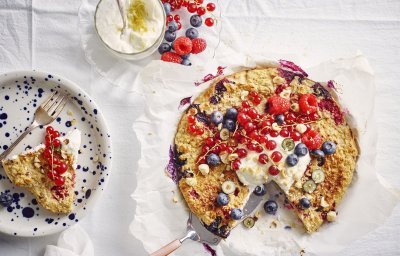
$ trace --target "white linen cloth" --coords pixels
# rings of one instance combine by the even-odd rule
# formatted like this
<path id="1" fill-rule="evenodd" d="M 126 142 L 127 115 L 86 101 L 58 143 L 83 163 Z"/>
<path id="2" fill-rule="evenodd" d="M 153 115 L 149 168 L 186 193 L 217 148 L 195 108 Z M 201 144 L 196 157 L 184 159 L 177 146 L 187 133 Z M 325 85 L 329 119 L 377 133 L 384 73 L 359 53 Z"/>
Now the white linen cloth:
<path id="1" fill-rule="evenodd" d="M 94 256 L 94 251 L 93 244 L 87 233 L 77 224 L 64 231 L 61 233 L 57 242 L 57 246 L 52 245 L 48 245 L 45 252 L 44 256 Z"/>
<path id="2" fill-rule="evenodd" d="M 289 54 L 296 53 L 300 58 L 291 59 L 304 67 L 328 60 L 354 55 L 360 49 L 369 60 L 375 72 L 376 88 L 375 108 L 379 133 L 377 148 L 376 167 L 379 173 L 388 180 L 393 187 L 400 187 L 400 177 L 398 169 L 400 165 L 400 132 L 400 106 L 398 102 L 400 91 L 398 83 L 398 66 L 400 62 L 400 52 L 398 43 L 400 39 L 400 2 L 392 0 L 349 0 L 345 1 L 333 0 L 322 1 L 318 0 L 279 1 L 273 0 L 219 0 L 223 17 L 222 32 L 222 42 L 238 52 L 275 52 L 274 58 L 285 58 Z M 143 99 L 139 95 L 127 92 L 110 84 L 97 73 L 86 60 L 79 33 L 80 28 L 78 14 L 81 0 L 60 1 L 48 0 L 0 0 L 0 73 L 24 69 L 37 69 L 59 74 L 75 82 L 91 95 L 105 115 L 112 135 L 114 149 L 113 170 L 107 189 L 93 211 L 86 216 L 80 223 L 93 241 L 95 256 L 124 255 L 146 255 L 142 243 L 129 234 L 128 228 L 135 211 L 135 205 L 129 196 L 137 185 L 134 177 L 139 153 L 135 136 L 130 128 L 134 120 L 142 113 Z M 397 255 L 400 250 L 400 206 L 398 205 L 391 216 L 383 226 L 361 238 L 343 250 L 340 254 L 345 256 L 366 255 Z M 43 255 L 46 244 L 56 244 L 59 235 L 31 238 L 17 238 L 0 234 L 0 255 L 32 256 Z"/>

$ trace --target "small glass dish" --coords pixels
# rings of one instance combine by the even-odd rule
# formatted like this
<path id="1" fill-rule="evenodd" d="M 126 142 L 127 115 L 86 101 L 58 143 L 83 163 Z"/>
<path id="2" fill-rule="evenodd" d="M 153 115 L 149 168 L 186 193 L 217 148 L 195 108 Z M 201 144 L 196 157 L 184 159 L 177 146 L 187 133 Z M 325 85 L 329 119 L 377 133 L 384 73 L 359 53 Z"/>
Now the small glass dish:
<path id="1" fill-rule="evenodd" d="M 162 18 L 163 26 L 160 34 L 156 41 L 149 47 L 141 51 L 130 53 L 122 52 L 114 49 L 107 44 L 100 35 L 98 30 L 97 27 L 96 16 L 97 18 L 97 12 L 99 8 L 99 6 L 103 0 L 100 0 L 96 7 L 96 10 L 94 16 L 94 24 L 97 36 L 105 47 L 112 53 L 117 56 L 124 59 L 131 60 L 138 60 L 143 59 L 149 56 L 155 52 L 161 44 L 163 41 L 164 37 L 164 33 L 166 29 L 166 15 L 162 2 L 159 0 L 155 1 L 159 4 L 162 11 Z"/>

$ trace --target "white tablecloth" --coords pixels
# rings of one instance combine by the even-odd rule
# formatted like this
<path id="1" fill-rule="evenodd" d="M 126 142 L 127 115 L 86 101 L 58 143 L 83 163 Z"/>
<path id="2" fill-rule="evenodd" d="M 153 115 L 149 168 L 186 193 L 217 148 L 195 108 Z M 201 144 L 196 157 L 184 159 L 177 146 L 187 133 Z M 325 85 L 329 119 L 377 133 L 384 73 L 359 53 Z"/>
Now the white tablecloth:
<path id="1" fill-rule="evenodd" d="M 398 130 L 400 123 L 400 86 L 397 78 L 400 60 L 400 1 L 392 0 L 375 1 L 371 0 L 336 1 L 330 0 L 322 1 L 314 0 L 284 1 L 262 0 L 221 0 L 223 19 L 227 21 L 222 30 L 222 42 L 238 51 L 246 53 L 258 52 L 276 56 L 296 55 L 302 66 L 312 65 L 327 59 L 353 55 L 359 50 L 365 54 L 376 72 L 377 86 L 376 109 L 380 134 L 378 144 L 377 169 L 394 187 L 400 188 L 400 134 Z M 141 113 L 143 106 L 142 98 L 136 94 L 127 92 L 110 84 L 95 72 L 93 68 L 86 62 L 78 31 L 78 16 L 79 0 L 60 1 L 48 0 L 0 0 L 0 73 L 16 70 L 27 69 L 44 70 L 67 77 L 78 84 L 93 97 L 104 113 L 113 136 L 114 154 L 112 174 L 109 185 L 101 200 L 92 212 L 80 222 L 93 241 L 96 255 L 145 255 L 140 242 L 134 239 L 129 233 L 129 227 L 135 207 L 130 197 L 137 183 L 133 178 L 138 157 L 137 142 L 131 128 L 134 119 Z M 400 251 L 400 206 L 397 206 L 385 225 L 349 246 L 341 255 L 398 255 Z M 58 235 L 38 238 L 25 238 L 11 237 L 0 234 L 0 255 L 43 255 L 45 246 L 56 243 Z M 241 40 L 233 39 L 232 35 L 239 35 Z"/>

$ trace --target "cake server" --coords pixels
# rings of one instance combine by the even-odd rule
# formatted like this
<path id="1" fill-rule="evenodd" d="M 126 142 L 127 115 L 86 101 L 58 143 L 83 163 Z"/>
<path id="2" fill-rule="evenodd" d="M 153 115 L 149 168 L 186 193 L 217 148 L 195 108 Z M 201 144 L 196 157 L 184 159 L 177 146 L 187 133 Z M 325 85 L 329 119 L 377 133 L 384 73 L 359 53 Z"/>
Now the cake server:
<path id="1" fill-rule="evenodd" d="M 186 235 L 180 239 L 177 239 L 166 245 L 160 249 L 153 253 L 149 256 L 164 256 L 168 255 L 180 247 L 185 240 L 190 239 L 197 242 L 210 244 L 211 245 L 218 245 L 221 240 L 221 237 L 215 235 L 206 229 L 199 219 L 195 215 L 190 212 L 188 221 L 187 222 L 187 226 Z"/>
<path id="2" fill-rule="evenodd" d="M 149 255 L 152 256 L 165 256 L 171 253 L 180 247 L 185 240 L 190 239 L 202 243 L 206 243 L 212 245 L 218 245 L 222 238 L 214 234 L 206 229 L 203 224 L 195 215 L 190 212 L 188 221 L 187 222 L 187 228 L 186 235 L 180 239 L 176 239 L 155 252 Z M 250 197 L 243 210 L 244 216 L 242 220 L 246 217 L 250 215 L 254 210 L 261 202 L 263 198 L 262 196 L 258 196 L 253 193 L 251 193 Z"/>

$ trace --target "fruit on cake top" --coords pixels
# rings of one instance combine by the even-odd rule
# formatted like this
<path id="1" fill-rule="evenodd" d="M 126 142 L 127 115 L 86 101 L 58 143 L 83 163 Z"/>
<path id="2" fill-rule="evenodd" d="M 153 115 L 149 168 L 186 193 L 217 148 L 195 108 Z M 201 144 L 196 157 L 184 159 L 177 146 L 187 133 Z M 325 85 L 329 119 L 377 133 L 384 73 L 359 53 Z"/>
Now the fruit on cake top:
<path id="1" fill-rule="evenodd" d="M 227 237 L 231 229 L 237 225 L 243 217 L 243 209 L 251 193 L 270 182 L 276 183 L 284 192 L 291 207 L 295 211 L 309 233 L 316 231 L 326 219 L 333 220 L 336 215 L 335 208 L 342 198 L 352 179 L 358 153 L 356 143 L 351 130 L 347 124 L 343 112 L 329 89 L 307 78 L 303 72 L 298 72 L 281 67 L 266 67 L 238 72 L 218 79 L 199 95 L 184 113 L 177 128 L 174 151 L 175 159 L 174 164 L 178 167 L 179 187 L 190 209 L 204 224 L 210 231 L 222 237 Z"/>

